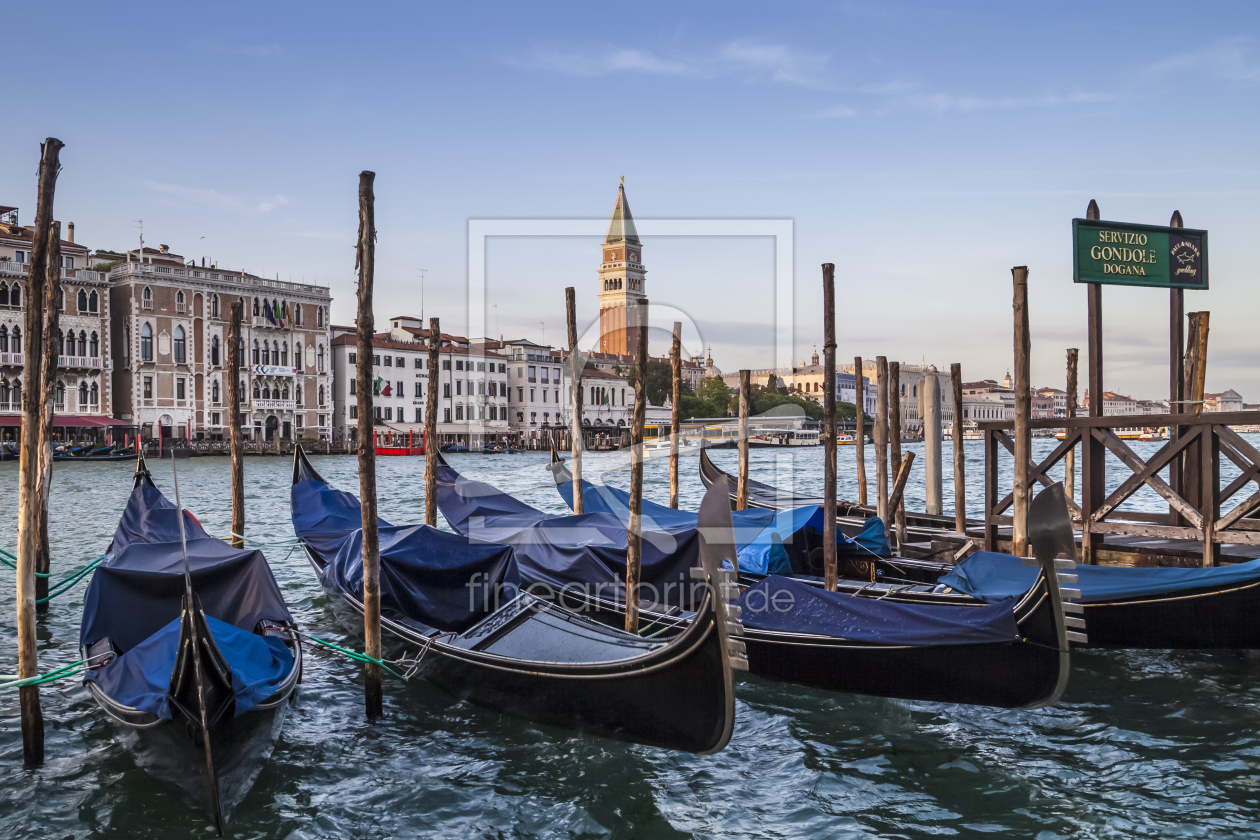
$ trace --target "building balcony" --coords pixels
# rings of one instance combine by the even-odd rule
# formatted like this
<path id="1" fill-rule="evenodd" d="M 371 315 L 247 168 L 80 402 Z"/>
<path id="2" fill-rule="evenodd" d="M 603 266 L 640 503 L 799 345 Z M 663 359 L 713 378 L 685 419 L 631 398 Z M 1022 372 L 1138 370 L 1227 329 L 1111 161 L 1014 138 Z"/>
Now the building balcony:
<path id="1" fill-rule="evenodd" d="M 255 399 L 250 402 L 250 407 L 255 410 L 270 410 L 291 411 L 295 410 L 295 400 Z"/>
<path id="2" fill-rule="evenodd" d="M 67 368 L 80 368 L 94 370 L 100 370 L 102 367 L 102 359 L 98 356 L 74 356 L 58 355 L 58 367 Z M 10 355 L 22 355 L 20 354 L 7 354 Z"/>
<path id="3" fill-rule="evenodd" d="M 0 365 L 19 366 L 24 366 L 24 353 L 19 352 L 15 353 L 10 352 L 0 353 Z"/>

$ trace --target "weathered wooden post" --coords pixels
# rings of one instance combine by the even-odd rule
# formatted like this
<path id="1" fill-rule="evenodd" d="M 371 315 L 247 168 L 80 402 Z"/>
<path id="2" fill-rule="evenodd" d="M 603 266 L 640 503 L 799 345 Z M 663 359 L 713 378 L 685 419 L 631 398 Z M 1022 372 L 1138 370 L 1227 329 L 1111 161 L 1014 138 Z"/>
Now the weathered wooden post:
<path id="1" fill-rule="evenodd" d="M 888 381 L 886 356 L 876 356 L 876 416 L 874 420 L 874 439 L 876 451 L 876 475 L 877 515 L 883 522 L 886 532 L 890 521 L 888 507 L 889 488 L 887 424 L 888 416 Z"/>
<path id="2" fill-rule="evenodd" d="M 1031 437 L 1029 422 L 1031 409 L 1030 386 L 1030 343 L 1027 289 L 1028 270 L 1026 266 L 1019 266 L 1012 269 L 1014 293 L 1014 383 L 1015 397 L 1014 496 L 1012 553 L 1020 558 L 1028 555 L 1027 513 L 1030 500 L 1028 475 L 1031 453 Z"/>
<path id="3" fill-rule="evenodd" d="M 682 326 L 681 322 L 674 322 L 671 351 L 672 408 L 671 417 L 671 432 L 669 477 L 670 481 L 670 507 L 677 510 L 679 501 L 679 484 L 678 480 L 681 386 L 681 336 Z"/>
<path id="4" fill-rule="evenodd" d="M 837 488 L 837 468 L 836 459 L 837 435 L 835 411 L 836 405 L 836 392 L 834 264 L 823 264 L 824 346 L 823 392 L 824 402 L 823 442 L 824 448 L 824 531 L 823 539 L 824 553 L 824 586 L 829 591 L 836 591 L 838 577 L 836 504 Z"/>
<path id="5" fill-rule="evenodd" d="M 1102 443 L 1090 434 L 1084 434 L 1082 441 L 1082 474 L 1081 478 L 1082 524 L 1081 563 L 1096 564 L 1095 552 L 1101 541 L 1102 534 L 1095 534 L 1090 527 L 1090 519 L 1106 498 L 1105 476 L 1106 450 Z M 1087 333 L 1088 351 L 1087 388 L 1088 389 L 1088 417 L 1102 417 L 1104 402 L 1103 380 L 1102 287 L 1100 283 L 1088 283 L 1087 288 L 1088 316 Z M 1101 220 L 1100 208 L 1092 198 L 1085 213 L 1088 220 Z"/>
<path id="6" fill-rule="evenodd" d="M 923 381 L 924 401 L 923 423 L 925 452 L 925 510 L 927 514 L 938 515 L 943 514 L 943 459 L 940 380 L 934 373 L 929 372 Z"/>
<path id="7" fill-rule="evenodd" d="M 962 389 L 961 364 L 951 363 L 951 377 L 953 408 L 953 421 L 952 425 L 954 490 L 955 530 L 960 534 L 966 536 L 966 493 L 964 431 L 964 407 Z"/>
<path id="8" fill-rule="evenodd" d="M 748 424 L 751 396 L 751 371 L 746 369 L 739 371 L 739 402 L 738 439 L 738 472 L 736 510 L 743 510 L 747 508 L 748 488 L 749 431 Z"/>
<path id="9" fill-rule="evenodd" d="M 578 516 L 584 512 L 581 456 L 582 452 L 581 418 L 582 410 L 582 395 L 581 390 L 582 366 L 578 344 L 575 293 L 574 287 L 567 287 L 565 291 L 566 297 L 567 329 L 568 334 L 571 393 L 570 449 L 571 453 L 570 471 L 572 482 L 572 509 Z"/>
<path id="10" fill-rule="evenodd" d="M 373 299 L 375 232 L 374 219 L 374 172 L 364 171 L 360 173 L 359 194 L 359 227 L 355 267 L 359 272 L 356 358 L 358 424 L 358 459 L 362 516 L 362 551 L 365 654 L 373 660 L 381 658 L 379 539 L 377 513 L 374 432 L 372 360 L 374 329 Z M 383 714 L 382 676 L 380 667 L 374 660 L 365 663 L 365 706 L 368 719 L 374 720 Z"/>
<path id="11" fill-rule="evenodd" d="M 638 590 L 642 553 L 643 436 L 647 404 L 646 387 L 648 352 L 648 324 L 644 319 L 634 327 L 633 336 L 636 340 L 636 376 L 634 386 L 634 401 L 631 429 L 631 476 L 629 506 L 628 541 L 626 580 L 626 605 L 625 632 L 638 633 Z"/>
<path id="12" fill-rule="evenodd" d="M 65 144 L 51 136 L 41 145 L 36 214 L 24 322 L 27 344 L 23 378 L 28 385 L 22 389 L 19 468 L 18 528 L 16 552 L 16 615 L 19 679 L 29 679 L 38 675 L 38 658 L 36 638 L 36 566 L 39 550 L 41 466 L 41 389 L 36 383 L 42 382 L 44 365 L 56 366 L 57 358 L 46 359 L 42 333 L 45 323 L 48 241 L 51 233 L 56 179 L 59 172 L 59 153 Z M 28 685 L 19 689 L 19 696 L 24 759 L 28 766 L 42 765 L 44 758 L 44 730 L 38 685 Z"/>
<path id="13" fill-rule="evenodd" d="M 865 386 L 862 357 L 857 356 L 854 362 L 856 413 L 855 452 L 856 458 L 856 469 L 858 485 L 858 500 L 860 505 L 864 506 L 868 505 L 867 481 L 865 467 Z"/>
<path id="14" fill-rule="evenodd" d="M 48 594 L 48 578 L 51 562 L 48 528 L 48 507 L 51 489 L 56 383 L 59 357 L 62 348 L 60 340 L 59 320 L 61 289 L 60 223 L 53 220 L 46 247 L 43 321 L 44 363 L 41 379 L 36 386 L 40 399 L 39 444 L 39 479 L 37 505 L 39 516 L 38 552 L 36 560 L 36 609 L 40 614 L 48 610 L 47 598 Z"/>
<path id="15" fill-rule="evenodd" d="M 241 387 L 240 376 L 242 340 L 241 333 L 244 302 L 237 300 L 231 304 L 228 334 L 227 360 L 228 376 L 228 443 L 230 455 L 231 485 L 231 519 L 232 545 L 237 548 L 244 548 L 245 517 L 243 469 L 243 435 L 240 426 Z"/>
<path id="16" fill-rule="evenodd" d="M 1066 417 L 1070 420 L 1076 417 L 1078 398 L 1078 365 L 1079 349 L 1070 347 L 1067 351 L 1067 374 Z M 1074 500 L 1075 484 L 1075 456 L 1076 450 L 1075 445 L 1065 453 L 1065 489 L 1067 498 Z M 1069 427 L 1065 433 L 1069 435 L 1074 431 Z"/>
<path id="17" fill-rule="evenodd" d="M 902 459 L 901 446 L 902 442 L 900 362 L 894 361 L 889 364 L 889 405 L 890 475 L 895 477 L 899 471 Z M 904 544 L 907 537 L 904 506 L 899 504 L 891 507 L 891 514 L 895 521 L 898 547 Z"/>
<path id="18" fill-rule="evenodd" d="M 437 461 L 440 445 L 437 440 L 437 424 L 441 335 L 439 318 L 430 318 L 428 357 L 428 376 L 429 380 L 424 421 L 425 476 L 425 523 L 432 527 L 437 527 L 437 482 L 436 477 Z"/>
<path id="19" fill-rule="evenodd" d="M 1184 289 L 1173 286 L 1170 290 L 1170 377 L 1169 414 L 1176 414 L 1185 412 L 1184 363 L 1185 341 L 1184 304 Z M 1169 484 L 1173 491 L 1185 497 L 1183 482 L 1183 456 L 1172 459 L 1169 465 Z M 1174 526 L 1185 524 L 1177 510 L 1169 505 L 1169 524 Z M 1181 427 L 1173 425 L 1168 428 L 1170 446 L 1174 446 L 1181 435 Z M 1169 223 L 1170 227 L 1184 227 L 1182 216 L 1175 209 Z"/>

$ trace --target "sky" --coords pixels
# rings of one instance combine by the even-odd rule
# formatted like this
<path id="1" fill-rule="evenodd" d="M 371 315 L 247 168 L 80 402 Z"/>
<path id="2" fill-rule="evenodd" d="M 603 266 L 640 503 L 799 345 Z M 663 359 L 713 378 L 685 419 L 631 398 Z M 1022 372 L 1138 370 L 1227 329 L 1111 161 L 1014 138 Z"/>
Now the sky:
<path id="1" fill-rule="evenodd" d="M 563 343 L 565 286 L 575 286 L 582 325 L 597 319 L 598 236 L 494 237 L 484 241 L 485 277 L 469 278 L 469 220 L 608 219 L 622 175 L 637 220 L 789 220 L 794 361 L 821 349 L 821 263 L 836 264 L 838 354 L 962 366 L 965 379 L 1002 378 L 1012 363 L 1011 266 L 1029 266 L 1033 384 L 1063 387 L 1066 348 L 1086 348 L 1086 294 L 1071 276 L 1071 222 L 1096 198 L 1104 219 L 1162 225 L 1179 209 L 1187 227 L 1210 230 L 1210 290 L 1186 293 L 1186 309 L 1212 311 L 1207 390 L 1231 388 L 1260 403 L 1256 332 L 1260 167 L 1260 7 L 1243 3 L 719 3 L 552 4 L 108 3 L 19 4 L 5 11 L 8 59 L 0 198 L 32 221 L 40 140 L 51 135 L 65 142 L 55 212 L 88 247 L 122 250 L 144 239 L 195 260 L 331 287 L 335 323 L 354 319 L 358 172 L 375 171 L 377 246 L 375 317 L 439 315 L 447 332 L 468 330 L 468 282 L 485 283 L 487 333 Z M 646 237 L 647 296 L 688 318 L 687 350 L 708 348 L 722 370 L 786 364 L 774 353 L 776 240 L 770 236 Z M 1106 388 L 1148 399 L 1168 396 L 1168 293 L 1162 289 L 1104 288 Z"/>

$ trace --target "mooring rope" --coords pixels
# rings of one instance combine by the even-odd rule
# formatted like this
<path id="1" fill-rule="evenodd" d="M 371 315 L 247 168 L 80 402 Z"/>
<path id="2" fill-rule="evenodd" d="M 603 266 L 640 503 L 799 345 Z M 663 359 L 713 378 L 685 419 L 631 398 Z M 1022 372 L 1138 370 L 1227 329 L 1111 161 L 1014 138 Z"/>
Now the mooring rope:
<path id="1" fill-rule="evenodd" d="M 37 600 L 37 603 L 46 603 L 56 596 L 63 594 L 97 568 L 105 560 L 105 555 L 102 555 L 61 580 L 51 585 L 48 596 Z M 16 569 L 15 556 L 0 548 L 0 563 Z M 36 577 L 49 578 L 50 574 L 36 572 Z"/>

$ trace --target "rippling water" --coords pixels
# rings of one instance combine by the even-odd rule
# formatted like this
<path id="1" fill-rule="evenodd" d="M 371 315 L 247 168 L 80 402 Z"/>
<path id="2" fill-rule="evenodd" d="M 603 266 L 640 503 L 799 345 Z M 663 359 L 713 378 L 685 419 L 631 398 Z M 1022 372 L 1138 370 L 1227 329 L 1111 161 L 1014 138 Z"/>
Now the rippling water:
<path id="1" fill-rule="evenodd" d="M 454 702 L 423 682 L 387 682 L 386 719 L 371 727 L 364 723 L 359 669 L 337 654 L 315 649 L 307 653 L 305 679 L 269 765 L 231 819 L 230 834 L 245 838 L 386 837 L 905 837 L 1002 835 L 1016 837 L 1253 837 L 1260 833 L 1260 681 L 1253 655 L 1242 653 L 1091 652 L 1076 655 L 1069 689 L 1057 708 L 1024 712 L 862 698 L 744 677 L 739 685 L 738 723 L 731 745 L 718 756 L 696 757 L 557 732 Z M 16 694 L 0 692 L 0 837 L 208 837 L 206 821 L 185 808 L 175 790 L 138 770 L 80 684 L 68 680 L 42 692 L 47 728 L 47 764 L 37 771 L 23 770 Z M 127 496 L 131 464 L 62 464 L 55 469 L 50 517 L 55 578 L 104 552 Z M 276 542 L 292 536 L 288 515 L 289 460 L 252 457 L 246 461 L 247 534 Z M 451 457 L 456 468 L 555 512 L 563 510 L 540 455 Z M 322 591 L 303 559 L 280 550 L 267 553 L 291 609 L 304 628 L 357 647 L 334 620 Z M 225 534 L 230 520 L 227 459 L 205 458 L 179 462 L 184 500 L 212 533 Z M 381 458 L 378 467 L 381 516 L 399 522 L 423 519 L 422 459 Z M 74 660 L 84 586 L 55 601 L 40 626 L 41 670 Z M 764 450 L 752 452 L 754 477 L 815 491 L 821 485 L 821 450 L 786 455 Z M 16 671 L 11 571 L 0 573 L 0 673 Z M 12 549 L 15 538 L 17 464 L 0 462 L 0 545 Z M 627 487 L 629 478 L 617 454 L 591 454 L 585 460 L 587 475 Z M 357 490 L 355 459 L 335 456 L 314 459 L 323 476 L 346 489 Z M 647 465 L 646 493 L 662 503 L 669 499 L 665 461 Z M 702 493 L 693 458 L 682 462 L 683 504 L 694 509 Z M 971 513 L 979 511 L 980 444 L 968 443 Z M 853 449 L 841 449 L 841 495 L 853 498 Z M 152 464 L 158 486 L 170 495 L 170 462 Z M 918 508 L 923 489 L 912 486 L 908 502 Z M 732 467 L 734 452 L 719 452 L 714 460 Z M 947 465 L 946 509 L 953 504 Z"/>

